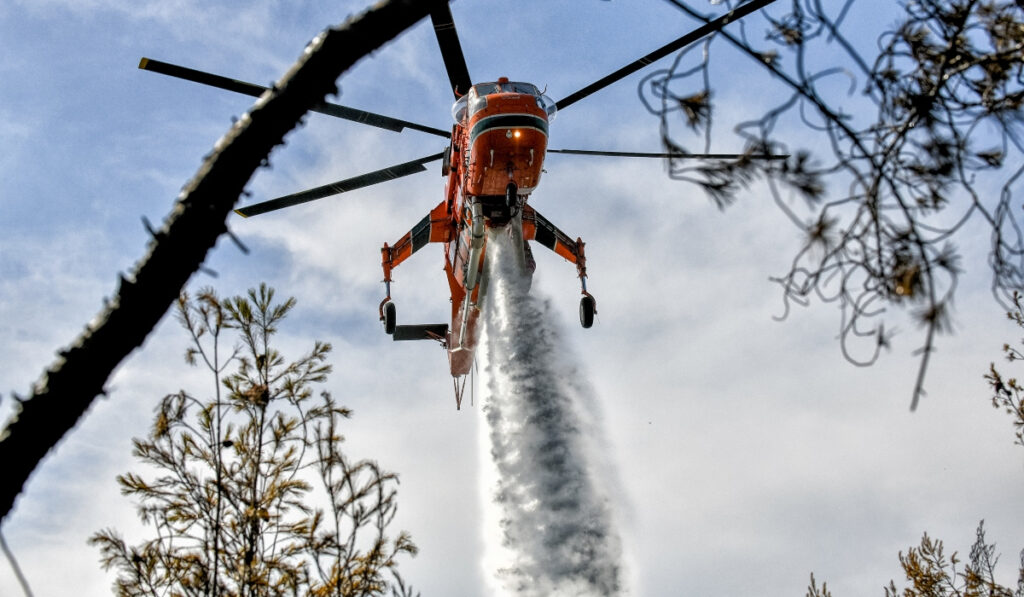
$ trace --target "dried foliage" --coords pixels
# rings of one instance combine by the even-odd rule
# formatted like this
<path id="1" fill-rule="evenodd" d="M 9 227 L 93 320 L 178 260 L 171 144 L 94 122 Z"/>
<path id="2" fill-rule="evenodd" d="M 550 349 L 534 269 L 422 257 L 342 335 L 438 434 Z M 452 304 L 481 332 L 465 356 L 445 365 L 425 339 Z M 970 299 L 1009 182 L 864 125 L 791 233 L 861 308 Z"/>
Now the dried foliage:
<path id="1" fill-rule="evenodd" d="M 847 359 L 859 365 L 872 364 L 891 339 L 883 318 L 889 306 L 908 312 L 924 330 L 911 409 L 923 394 L 925 374 L 938 333 L 950 330 L 950 310 L 961 269 L 954 239 L 975 219 L 992 232 L 989 257 L 994 295 L 1005 304 L 1024 281 L 1024 237 L 1012 211 L 1021 207 L 1013 198 L 1024 168 L 1020 133 L 1024 95 L 1024 13 L 1019 2 L 986 0 L 904 0 L 900 19 L 881 33 L 847 25 L 855 11 L 875 10 L 873 3 L 827 3 L 820 0 L 789 0 L 764 10 L 769 31 L 759 39 L 748 35 L 749 23 L 742 21 L 681 52 L 670 67 L 649 75 L 639 86 L 643 104 L 659 118 L 664 144 L 668 150 L 686 155 L 685 138 L 703 136 L 703 151 L 710 151 L 713 106 L 713 71 L 735 79 L 735 69 L 715 69 L 713 58 L 724 43 L 770 75 L 775 87 L 760 89 L 751 102 L 762 115 L 735 128 L 750 154 L 790 154 L 785 161 L 742 159 L 732 162 L 671 161 L 670 176 L 699 185 L 719 207 L 725 207 L 757 181 L 805 237 L 792 260 L 789 271 L 772 279 L 781 287 L 786 316 L 792 304 L 805 305 L 814 299 L 839 306 L 841 346 Z M 817 139 L 811 148 L 793 147 L 782 138 L 810 133 Z M 680 0 L 669 0 L 686 14 L 704 22 L 710 19 Z"/>
<path id="2" fill-rule="evenodd" d="M 815 577 L 812 572 L 810 579 L 810 584 L 807 592 L 806 597 L 833 597 L 827 587 L 827 583 L 822 583 L 820 590 L 817 586 Z"/>
<path id="3" fill-rule="evenodd" d="M 968 563 L 962 568 L 958 568 L 962 561 L 956 551 L 947 559 L 942 541 L 931 539 L 926 532 L 918 546 L 909 548 L 906 554 L 900 551 L 899 560 L 909 586 L 900 590 L 892 580 L 884 589 L 886 597 L 1024 597 L 1024 550 L 1021 554 L 1020 576 L 1015 590 L 1001 585 L 995 580 L 995 568 L 999 558 L 995 553 L 995 545 L 986 542 L 984 530 L 984 521 L 980 521 L 976 531 L 976 539 L 970 551 Z M 806 597 L 832 597 L 826 586 L 822 584 L 820 592 L 812 573 Z"/>
<path id="4" fill-rule="evenodd" d="M 263 286 L 244 297 L 221 300 L 210 290 L 178 300 L 177 317 L 192 339 L 184 359 L 211 372 L 212 394 L 202 398 L 183 390 L 163 398 L 148 437 L 134 439 L 134 454 L 156 477 L 130 472 L 118 477 L 123 493 L 134 498 L 141 520 L 155 529 L 155 538 L 130 547 L 114 529 L 98 532 L 90 541 L 101 549 L 103 567 L 119 571 L 114 591 L 119 595 L 269 596 L 274 595 L 353 596 L 411 593 L 397 573 L 398 558 L 416 553 L 416 547 L 404 531 L 391 540 L 385 533 L 396 512 L 396 477 L 369 460 L 352 461 L 339 449 L 343 438 L 338 425 L 352 413 L 336 404 L 327 392 L 313 393 L 332 369 L 326 360 L 331 346 L 317 341 L 311 351 L 291 363 L 273 347 L 273 335 L 294 305 L 293 299 L 275 303 L 273 290 Z"/>
<path id="5" fill-rule="evenodd" d="M 956 551 L 946 559 L 942 541 L 932 539 L 925 533 L 918 547 L 911 547 L 906 554 L 900 553 L 899 560 L 909 586 L 900 591 L 892 580 L 884 590 L 887 597 L 1024 597 L 1024 560 L 1021 566 L 1021 575 L 1016 591 L 1001 585 L 995 580 L 995 567 L 999 559 L 995 554 L 995 545 L 986 543 L 983 520 L 976 529 L 976 539 L 969 553 L 969 562 L 961 569 L 957 569 L 961 561 Z"/>
<path id="6" fill-rule="evenodd" d="M 995 408 L 1001 409 L 1013 417 L 1015 430 L 1016 444 L 1024 446 L 1024 389 L 1015 377 L 1006 378 L 997 370 L 995 364 L 991 363 L 989 373 L 984 376 L 988 382 L 993 393 L 992 403 Z M 1024 328 L 1024 307 L 1021 293 L 1015 293 L 1013 297 L 1013 310 L 1007 312 L 1007 317 L 1016 323 L 1018 327 Z M 1024 360 L 1024 353 L 1019 346 L 1015 346 L 1008 343 L 1003 346 L 1004 355 L 1009 362 Z M 1024 345 L 1023 338 L 1020 345 Z"/>

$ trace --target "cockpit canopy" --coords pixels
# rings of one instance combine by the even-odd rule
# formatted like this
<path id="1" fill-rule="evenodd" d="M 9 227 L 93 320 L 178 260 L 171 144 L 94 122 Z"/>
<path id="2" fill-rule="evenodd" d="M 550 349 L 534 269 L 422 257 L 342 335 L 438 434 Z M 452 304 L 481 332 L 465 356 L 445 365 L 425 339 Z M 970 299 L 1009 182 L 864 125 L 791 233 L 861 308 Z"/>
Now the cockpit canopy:
<path id="1" fill-rule="evenodd" d="M 540 93 L 534 84 L 522 82 L 512 82 L 505 80 L 499 80 L 498 82 L 482 83 L 473 86 L 470 93 L 474 93 L 479 96 L 484 96 L 497 93 L 517 93 L 538 96 Z"/>
<path id="2" fill-rule="evenodd" d="M 513 93 L 534 96 L 538 106 L 547 114 L 548 121 L 553 120 L 556 112 L 555 102 L 549 97 L 538 90 L 536 86 L 530 83 L 509 81 L 504 77 L 495 82 L 480 83 L 473 86 L 468 93 L 457 100 L 452 107 L 452 115 L 456 123 L 461 123 L 466 117 L 470 117 L 477 112 L 487 106 L 487 96 L 496 94 Z"/>

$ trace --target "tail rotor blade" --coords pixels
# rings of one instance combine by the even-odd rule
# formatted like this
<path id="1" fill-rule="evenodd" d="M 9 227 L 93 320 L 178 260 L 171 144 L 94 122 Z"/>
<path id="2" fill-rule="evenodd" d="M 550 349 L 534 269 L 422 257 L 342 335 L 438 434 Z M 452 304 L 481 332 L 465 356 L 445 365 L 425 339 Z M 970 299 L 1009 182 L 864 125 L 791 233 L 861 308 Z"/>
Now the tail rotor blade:
<path id="1" fill-rule="evenodd" d="M 142 58 L 139 65 L 140 69 L 154 72 L 242 94 L 258 98 L 269 89 L 266 87 L 148 58 Z M 451 132 L 366 111 L 327 102 L 324 102 L 311 109 L 316 112 L 396 132 L 408 128 L 447 138 Z"/>
<path id="2" fill-rule="evenodd" d="M 444 156 L 443 152 L 411 161 L 300 192 L 244 207 L 235 210 L 236 213 L 244 217 L 250 217 L 346 192 L 392 180 L 426 170 L 423 164 L 440 159 Z"/>
<path id="3" fill-rule="evenodd" d="M 726 25 L 762 8 L 776 0 L 754 0 L 742 5 L 722 16 L 707 23 L 635 61 L 623 67 L 595 82 L 556 102 L 556 107 L 559 111 L 572 104 L 612 84 L 654 62 L 720 29 Z"/>
<path id="4" fill-rule="evenodd" d="M 447 1 L 436 2 L 430 13 L 435 32 L 451 85 L 456 97 L 467 93 L 472 84 L 465 58 L 458 36 L 450 8 Z"/>

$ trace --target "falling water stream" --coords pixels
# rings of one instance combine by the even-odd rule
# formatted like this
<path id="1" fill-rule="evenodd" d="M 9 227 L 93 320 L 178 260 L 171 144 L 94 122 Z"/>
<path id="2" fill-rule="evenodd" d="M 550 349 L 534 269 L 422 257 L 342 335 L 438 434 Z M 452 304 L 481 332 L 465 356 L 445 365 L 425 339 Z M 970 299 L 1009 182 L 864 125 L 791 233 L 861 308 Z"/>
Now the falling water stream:
<path id="1" fill-rule="evenodd" d="M 595 414 L 596 399 L 553 322 L 548 302 L 528 293 L 530 279 L 521 262 L 521 241 L 503 231 L 490 231 L 487 244 L 488 284 L 483 311 L 485 325 L 479 360 L 482 380 L 485 446 L 491 457 L 483 488 L 492 530 L 485 565 L 497 584 L 496 589 L 511 595 L 608 596 L 622 593 L 623 575 L 620 539 L 614 525 L 609 495 L 610 482 Z"/>

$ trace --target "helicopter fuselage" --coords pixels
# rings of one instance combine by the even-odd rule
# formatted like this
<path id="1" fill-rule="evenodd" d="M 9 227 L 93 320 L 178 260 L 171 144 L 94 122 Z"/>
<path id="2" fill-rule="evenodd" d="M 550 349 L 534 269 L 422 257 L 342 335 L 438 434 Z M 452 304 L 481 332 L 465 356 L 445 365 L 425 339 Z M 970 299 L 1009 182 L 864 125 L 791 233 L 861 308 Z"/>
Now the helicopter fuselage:
<path id="1" fill-rule="evenodd" d="M 555 103 L 529 83 L 510 82 L 506 77 L 494 82 L 476 84 L 455 102 L 452 113 L 454 120 L 450 145 L 444 155 L 442 172 L 447 178 L 445 200 L 394 246 L 384 245 L 383 256 L 385 282 L 389 284 L 391 270 L 428 242 L 442 242 L 445 246 L 445 270 L 451 292 L 451 326 L 395 326 L 394 339 L 436 339 L 447 348 L 452 376 L 457 379 L 464 378 L 472 369 L 478 340 L 480 308 L 487 290 L 486 246 L 487 230 L 504 229 L 517 240 L 523 265 L 531 274 L 533 261 L 526 241 L 535 240 L 577 265 L 581 279 L 585 277 L 583 241 L 571 239 L 527 205 L 527 199 L 539 184 L 546 154 L 549 121 L 555 112 Z M 388 328 L 390 289 L 388 285 L 388 295 L 381 304 L 381 316 Z M 461 402 L 461 391 L 457 388 L 457 403 Z"/>
<path id="2" fill-rule="evenodd" d="M 452 376 L 465 376 L 472 367 L 478 334 L 479 307 L 487 286 L 485 263 L 486 239 L 481 233 L 483 229 L 505 227 L 511 222 L 521 222 L 520 213 L 528 197 L 540 181 L 547 144 L 549 115 L 554 113 L 554 104 L 531 84 L 514 82 L 502 77 L 497 82 L 476 84 L 454 104 L 452 112 L 455 122 L 446 168 L 449 172 L 446 195 L 455 215 L 456 233 L 446 245 L 446 269 L 452 294 L 452 325 L 448 332 L 447 343 Z"/>

